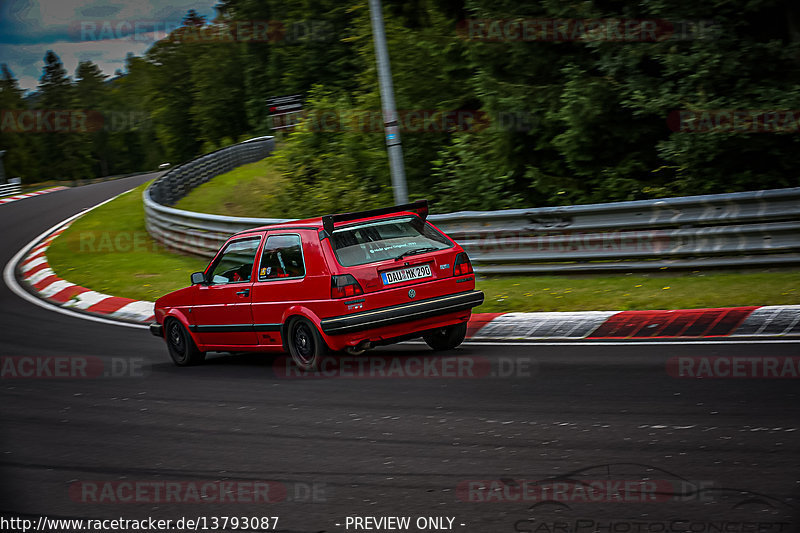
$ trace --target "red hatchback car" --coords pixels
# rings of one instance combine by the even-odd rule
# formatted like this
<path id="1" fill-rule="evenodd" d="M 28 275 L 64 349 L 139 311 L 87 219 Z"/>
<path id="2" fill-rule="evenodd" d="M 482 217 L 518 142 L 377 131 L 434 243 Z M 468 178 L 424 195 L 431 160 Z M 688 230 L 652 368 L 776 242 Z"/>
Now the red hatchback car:
<path id="1" fill-rule="evenodd" d="M 426 220 L 429 206 L 425 200 L 401 206 L 328 216 L 261 227 L 237 233 L 225 243 L 205 271 L 191 274 L 191 286 L 160 297 L 155 304 L 156 323 L 150 324 L 151 333 L 165 339 L 173 361 L 180 366 L 200 363 L 208 351 L 288 351 L 298 367 L 313 369 L 329 350 L 358 354 L 372 347 L 421 336 L 434 351 L 452 349 L 463 342 L 472 308 L 483 303 L 484 293 L 474 290 L 475 280 L 470 260 L 461 247 Z"/>

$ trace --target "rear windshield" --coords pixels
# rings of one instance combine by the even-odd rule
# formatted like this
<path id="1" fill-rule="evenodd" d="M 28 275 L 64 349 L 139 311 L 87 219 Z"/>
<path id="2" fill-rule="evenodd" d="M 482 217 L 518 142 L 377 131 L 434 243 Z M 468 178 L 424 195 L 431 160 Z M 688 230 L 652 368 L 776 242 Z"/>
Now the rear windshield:
<path id="1" fill-rule="evenodd" d="M 343 266 L 355 266 L 390 259 L 394 259 L 403 254 L 411 255 L 450 248 L 454 246 L 447 238 L 419 218 L 414 216 L 387 219 L 349 226 L 334 230 L 330 240 L 338 261 Z"/>

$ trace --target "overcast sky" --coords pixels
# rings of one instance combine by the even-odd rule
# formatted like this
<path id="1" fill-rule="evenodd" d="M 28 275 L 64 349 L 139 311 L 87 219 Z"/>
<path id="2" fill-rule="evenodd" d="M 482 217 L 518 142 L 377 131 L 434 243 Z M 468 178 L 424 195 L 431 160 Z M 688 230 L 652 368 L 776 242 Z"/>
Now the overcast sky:
<path id="1" fill-rule="evenodd" d="M 164 37 L 169 30 L 178 26 L 190 8 L 213 20 L 215 0 L 0 0 L 0 63 L 7 64 L 23 89 L 35 89 L 42 74 L 43 59 L 47 50 L 53 50 L 61 59 L 71 78 L 80 60 L 90 60 L 99 65 L 105 74 L 112 76 L 117 69 L 123 70 L 127 53 L 141 55 L 158 39 Z"/>

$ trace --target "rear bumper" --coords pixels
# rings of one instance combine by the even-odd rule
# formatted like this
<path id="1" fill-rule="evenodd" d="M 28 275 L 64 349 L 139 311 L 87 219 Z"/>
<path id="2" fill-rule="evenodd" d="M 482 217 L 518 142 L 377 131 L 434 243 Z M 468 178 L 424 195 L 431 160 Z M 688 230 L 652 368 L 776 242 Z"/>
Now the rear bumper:
<path id="1" fill-rule="evenodd" d="M 465 292 L 454 294 L 358 313 L 324 319 L 320 323 L 322 331 L 327 335 L 337 335 L 350 333 L 428 318 L 473 308 L 484 302 L 484 295 L 483 291 L 474 290 Z"/>
<path id="2" fill-rule="evenodd" d="M 157 336 L 155 337 L 163 338 L 163 326 L 157 323 L 152 323 L 149 325 L 149 329 L 152 335 Z"/>

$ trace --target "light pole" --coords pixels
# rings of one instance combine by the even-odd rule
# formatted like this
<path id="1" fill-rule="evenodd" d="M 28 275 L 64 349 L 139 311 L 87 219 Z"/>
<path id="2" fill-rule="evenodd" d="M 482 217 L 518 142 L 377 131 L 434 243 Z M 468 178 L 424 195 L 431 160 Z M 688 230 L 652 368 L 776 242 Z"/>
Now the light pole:
<path id="1" fill-rule="evenodd" d="M 386 41 L 380 0 L 370 0 L 370 12 L 381 98 L 387 149 L 395 204 L 403 204 L 408 203 L 408 199 L 401 142 L 396 109 L 390 63 Z"/>

